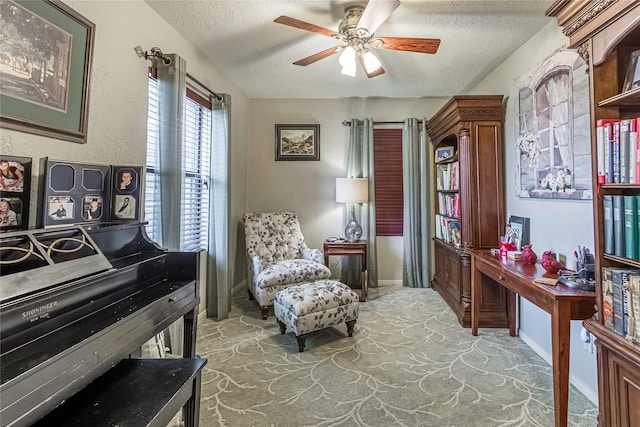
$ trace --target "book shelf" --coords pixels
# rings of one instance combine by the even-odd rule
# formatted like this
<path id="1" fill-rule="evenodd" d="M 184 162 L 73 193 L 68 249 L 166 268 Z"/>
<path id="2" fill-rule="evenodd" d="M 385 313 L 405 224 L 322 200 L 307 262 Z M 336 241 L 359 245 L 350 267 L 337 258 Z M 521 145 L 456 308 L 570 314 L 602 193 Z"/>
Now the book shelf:
<path id="1" fill-rule="evenodd" d="M 504 215 L 502 153 L 503 108 L 501 95 L 484 96 L 454 96 L 428 123 L 428 132 L 435 151 L 434 178 L 434 190 L 435 198 L 433 206 L 435 263 L 432 287 L 438 291 L 453 310 L 462 326 L 471 327 L 471 250 L 496 248 L 505 225 Z M 506 292 L 502 287 L 487 281 L 483 283 L 481 309 L 483 313 L 480 327 L 508 327 Z M 450 156 L 439 156 L 442 152 Z"/>
<path id="2" fill-rule="evenodd" d="M 591 79 L 590 85 L 592 160 L 594 195 L 593 205 L 596 276 L 596 315 L 584 322 L 585 327 L 596 336 L 598 364 L 599 426 L 629 426 L 640 421 L 640 350 L 639 335 L 629 328 L 634 317 L 633 302 L 637 302 L 638 294 L 632 290 L 640 285 L 628 277 L 631 293 L 623 291 L 625 276 L 639 275 L 640 269 L 640 240 L 638 218 L 640 187 L 637 176 L 640 172 L 636 167 L 636 183 L 625 181 L 623 169 L 629 167 L 623 156 L 616 169 L 621 175 L 615 180 L 602 173 L 602 159 L 611 152 L 598 133 L 603 121 L 621 121 L 640 118 L 640 88 L 623 91 L 632 51 L 640 50 L 640 2 L 621 0 L 574 1 L 558 0 L 547 10 L 546 15 L 556 17 L 565 34 L 570 38 L 569 45 L 577 50 L 588 63 Z M 614 143 L 625 144 L 625 137 Z M 616 217 L 618 222 L 616 229 L 612 222 Z M 613 205 L 617 197 L 617 212 Z M 633 160 L 633 142 L 630 156 Z"/>

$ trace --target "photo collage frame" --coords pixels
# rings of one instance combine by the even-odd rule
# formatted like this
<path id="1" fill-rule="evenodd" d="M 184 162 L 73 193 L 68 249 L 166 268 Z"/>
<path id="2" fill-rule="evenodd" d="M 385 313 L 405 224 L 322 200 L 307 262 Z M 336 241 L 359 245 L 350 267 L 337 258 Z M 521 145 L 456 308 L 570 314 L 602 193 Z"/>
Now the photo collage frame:
<path id="1" fill-rule="evenodd" d="M 4 156 L 0 156 L 0 231 L 21 230 L 25 230 L 28 228 L 29 216 L 32 163 L 32 159 L 28 157 Z"/>
<path id="2" fill-rule="evenodd" d="M 42 174 L 41 197 L 39 201 L 39 226 L 46 227 L 81 223 L 136 221 L 140 218 L 140 202 L 143 166 L 123 166 L 76 163 L 52 160 L 43 158 L 41 168 Z"/>

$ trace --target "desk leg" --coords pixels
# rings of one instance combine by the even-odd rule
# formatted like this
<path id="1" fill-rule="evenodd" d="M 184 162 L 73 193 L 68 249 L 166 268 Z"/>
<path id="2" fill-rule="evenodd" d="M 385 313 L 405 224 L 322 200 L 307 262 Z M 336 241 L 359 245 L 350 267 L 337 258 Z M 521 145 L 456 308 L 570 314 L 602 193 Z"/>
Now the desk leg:
<path id="1" fill-rule="evenodd" d="M 478 329 L 480 310 L 480 290 L 482 275 L 475 267 L 475 257 L 471 256 L 471 270 L 472 274 L 471 281 L 471 331 L 473 336 L 478 336 Z"/>
<path id="2" fill-rule="evenodd" d="M 516 293 L 510 290 L 505 288 L 507 296 L 507 312 L 510 336 L 514 337 L 517 336 L 516 325 L 517 316 L 516 305 Z"/>
<path id="3" fill-rule="evenodd" d="M 362 295 L 360 299 L 360 302 L 366 302 L 368 291 L 368 274 L 367 270 L 363 270 L 361 273 L 362 279 L 361 285 L 361 289 Z"/>
<path id="4" fill-rule="evenodd" d="M 568 402 L 569 380 L 570 333 L 570 307 L 568 303 L 564 303 L 560 301 L 555 301 L 551 315 L 552 329 L 552 359 L 554 395 L 555 427 L 566 427 L 568 422 Z"/>

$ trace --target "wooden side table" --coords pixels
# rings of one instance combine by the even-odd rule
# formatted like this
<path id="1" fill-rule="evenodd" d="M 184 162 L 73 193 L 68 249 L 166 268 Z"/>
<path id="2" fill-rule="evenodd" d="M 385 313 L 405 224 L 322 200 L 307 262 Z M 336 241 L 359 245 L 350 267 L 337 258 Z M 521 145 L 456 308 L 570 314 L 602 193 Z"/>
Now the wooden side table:
<path id="1" fill-rule="evenodd" d="M 361 289 L 362 287 L 360 302 L 365 302 L 367 297 L 368 280 L 367 275 L 367 242 L 364 240 L 360 240 L 356 242 L 349 242 L 345 240 L 338 240 L 334 242 L 329 242 L 325 241 L 324 246 L 324 255 L 325 265 L 329 266 L 329 256 L 333 255 L 338 256 L 353 255 L 361 257 L 361 264 L 362 268 L 361 279 Z"/>

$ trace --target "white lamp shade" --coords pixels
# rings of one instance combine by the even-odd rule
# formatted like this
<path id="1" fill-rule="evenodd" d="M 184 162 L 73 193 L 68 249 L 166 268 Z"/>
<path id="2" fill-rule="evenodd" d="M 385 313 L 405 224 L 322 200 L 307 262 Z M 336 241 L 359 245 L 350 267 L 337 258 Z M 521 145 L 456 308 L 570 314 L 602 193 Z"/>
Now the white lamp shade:
<path id="1" fill-rule="evenodd" d="M 336 201 L 343 203 L 364 203 L 368 202 L 368 179 L 364 178 L 336 178 Z"/>

